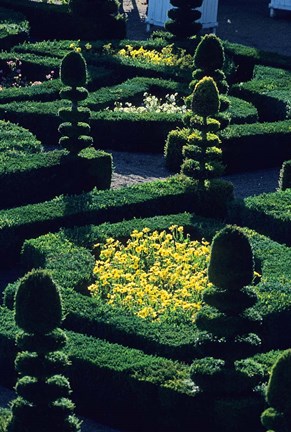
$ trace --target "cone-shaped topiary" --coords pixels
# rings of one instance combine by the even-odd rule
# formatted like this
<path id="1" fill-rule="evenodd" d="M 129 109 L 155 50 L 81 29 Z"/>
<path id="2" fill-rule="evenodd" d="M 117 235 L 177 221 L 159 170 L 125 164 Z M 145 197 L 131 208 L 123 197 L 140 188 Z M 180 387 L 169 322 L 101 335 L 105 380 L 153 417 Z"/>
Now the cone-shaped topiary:
<path id="1" fill-rule="evenodd" d="M 202 297 L 206 304 L 197 315 L 196 325 L 203 333 L 197 345 L 203 355 L 211 356 L 200 360 L 195 360 L 191 368 L 192 378 L 203 391 L 223 396 L 246 396 L 251 393 L 253 387 L 257 385 L 262 377 L 261 366 L 252 360 L 242 360 L 258 351 L 261 342 L 256 332 L 261 321 L 260 315 L 252 309 L 257 300 L 257 296 L 251 288 L 243 286 L 252 282 L 254 271 L 254 261 L 251 247 L 246 236 L 239 228 L 228 226 L 214 237 L 211 249 L 211 254 L 208 272 L 209 282 L 216 285 L 205 290 Z"/>
<path id="2" fill-rule="evenodd" d="M 179 40 L 186 39 L 199 33 L 202 27 L 201 23 L 196 22 L 201 18 L 201 12 L 196 9 L 202 6 L 203 0 L 170 0 L 170 4 L 174 7 L 168 11 L 168 17 L 171 19 L 165 23 L 166 30 L 173 34 L 176 39 Z"/>
<path id="3" fill-rule="evenodd" d="M 83 149 L 92 145 L 93 141 L 92 137 L 90 135 L 90 127 L 87 122 L 90 117 L 90 111 L 88 108 L 78 107 L 78 102 L 86 99 L 88 95 L 88 91 L 83 87 L 87 81 L 87 68 L 86 63 L 82 55 L 75 51 L 71 51 L 62 60 L 60 68 L 60 76 L 62 82 L 66 87 L 60 91 L 61 98 L 71 100 L 71 109 L 65 108 L 59 110 L 59 114 L 64 122 L 59 127 L 59 131 L 63 136 L 59 139 L 59 144 L 70 152 L 71 155 L 75 156 Z"/>
<path id="4" fill-rule="evenodd" d="M 194 69 L 192 75 L 193 79 L 189 85 L 191 92 L 201 79 L 206 76 L 212 77 L 216 84 L 220 95 L 220 113 L 215 116 L 221 123 L 223 128 L 229 124 L 229 116 L 224 112 L 229 106 L 230 102 L 226 95 L 227 95 L 229 88 L 223 69 L 225 59 L 224 48 L 219 38 L 213 34 L 208 34 L 203 36 L 195 51 L 193 60 Z M 191 101 L 189 96 L 187 103 L 190 105 Z"/>
<path id="5" fill-rule="evenodd" d="M 12 418 L 8 427 L 8 432 L 80 432 L 80 423 L 74 415 L 74 405 L 69 398 L 71 392 L 69 380 L 62 375 L 69 364 L 68 357 L 60 350 L 66 345 L 66 337 L 63 331 L 58 328 L 62 320 L 62 309 L 59 291 L 47 272 L 40 270 L 34 270 L 22 279 L 15 297 L 15 318 L 17 325 L 24 331 L 17 336 L 17 344 L 20 351 L 16 358 L 15 365 L 19 376 L 16 386 L 17 397 L 12 404 Z"/>
<path id="6" fill-rule="evenodd" d="M 262 413 L 261 420 L 263 426 L 275 432 L 290 432 L 291 428 L 291 349 L 284 352 L 277 360 L 272 369 L 267 389 L 266 400 L 271 407 L 267 409 Z"/>
<path id="7" fill-rule="evenodd" d="M 219 128 L 219 123 L 212 120 L 210 116 L 214 115 L 218 112 L 220 103 L 218 90 L 214 80 L 210 77 L 204 77 L 195 87 L 192 97 L 192 114 L 189 120 L 191 134 L 188 135 L 187 144 L 183 147 L 182 152 L 184 159 L 181 168 L 181 173 L 198 181 L 200 186 L 204 186 L 205 181 L 219 176 L 223 171 L 224 168 L 221 162 L 220 138 L 215 133 Z"/>

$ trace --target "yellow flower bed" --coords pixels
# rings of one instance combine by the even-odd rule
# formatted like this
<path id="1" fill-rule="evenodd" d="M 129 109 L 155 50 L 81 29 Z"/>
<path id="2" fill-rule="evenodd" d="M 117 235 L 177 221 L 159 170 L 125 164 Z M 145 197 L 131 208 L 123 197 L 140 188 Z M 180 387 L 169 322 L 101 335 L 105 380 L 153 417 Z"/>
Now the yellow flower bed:
<path id="1" fill-rule="evenodd" d="M 201 292 L 209 285 L 207 277 L 207 265 L 210 255 L 210 246 L 208 242 L 191 241 L 189 237 L 184 235 L 183 227 L 171 226 L 168 232 L 150 231 L 147 227 L 140 231 L 134 230 L 125 245 L 112 238 L 108 238 L 104 246 L 95 245 L 102 248 L 94 269 L 94 273 L 96 280 L 89 288 L 92 296 L 106 302 L 114 307 L 119 307 L 142 318 L 152 321 L 185 322 L 194 321 L 197 312 L 201 307 Z"/>
<path id="2" fill-rule="evenodd" d="M 148 50 L 142 47 L 138 48 L 135 48 L 130 45 L 126 45 L 125 47 L 118 51 L 116 55 L 121 57 L 125 57 L 142 61 L 157 65 L 172 66 L 177 66 L 183 68 L 189 67 L 193 64 L 193 59 L 191 55 L 187 54 L 185 50 L 178 48 L 175 53 L 173 44 L 164 47 L 161 51 L 153 50 Z"/>

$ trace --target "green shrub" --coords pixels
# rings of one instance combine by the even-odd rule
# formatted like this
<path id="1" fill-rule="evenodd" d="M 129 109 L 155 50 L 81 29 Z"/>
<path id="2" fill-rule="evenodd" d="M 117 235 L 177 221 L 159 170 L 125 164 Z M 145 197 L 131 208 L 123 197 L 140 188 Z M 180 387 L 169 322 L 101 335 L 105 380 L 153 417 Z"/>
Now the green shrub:
<path id="1" fill-rule="evenodd" d="M 284 162 L 281 168 L 279 176 L 279 189 L 283 191 L 284 190 L 290 188 L 291 188 L 291 160 Z"/>
<path id="2" fill-rule="evenodd" d="M 69 158 L 67 150 L 57 150 L 32 154 L 28 158 L 26 153 L 17 153 L 7 156 L 3 152 L 2 162 L 0 169 L 0 208 L 6 208 L 40 202 L 50 199 L 61 194 L 76 194 L 91 190 L 95 187 L 98 189 L 109 189 L 111 183 L 112 163 L 112 156 L 102 151 L 97 151 L 92 148 L 83 150 L 79 158 Z M 70 175 L 73 172 L 78 172 L 78 177 Z"/>
<path id="3" fill-rule="evenodd" d="M 208 268 L 208 274 L 209 282 L 215 285 L 203 291 L 203 296 L 206 306 L 197 314 L 196 323 L 199 330 L 210 333 L 210 337 L 203 336 L 197 339 L 199 348 L 204 355 L 214 355 L 214 357 L 208 357 L 194 361 L 191 367 L 191 376 L 204 392 L 211 394 L 238 397 L 242 395 L 247 396 L 262 378 L 262 369 L 256 362 L 237 360 L 250 356 L 259 350 L 261 342 L 257 334 L 261 318 L 257 312 L 251 309 L 257 303 L 257 296 L 254 291 L 246 287 L 252 283 L 254 275 L 254 258 L 251 246 L 243 231 L 235 227 L 228 226 L 216 234 L 212 242 L 210 260 Z M 219 358 L 215 358 L 218 354 Z"/>
<path id="4" fill-rule="evenodd" d="M 24 277 L 19 285 L 15 298 L 15 322 L 22 330 L 17 339 L 19 348 L 24 350 L 18 353 L 15 362 L 16 370 L 20 374 L 15 387 L 18 397 L 12 403 L 12 417 L 8 427 L 9 432 L 41 431 L 52 431 L 67 432 L 80 431 L 80 424 L 73 414 L 74 405 L 68 398 L 71 392 L 69 380 L 62 375 L 65 366 L 69 366 L 69 361 L 64 354 L 59 351 L 64 345 L 66 341 L 65 334 L 58 328 L 62 321 L 62 305 L 59 291 L 49 274 L 41 270 L 35 270 Z"/>
<path id="5" fill-rule="evenodd" d="M 59 131 L 63 136 L 59 139 L 59 144 L 70 152 L 70 155 L 77 156 L 82 149 L 89 147 L 93 144 L 93 138 L 89 134 L 91 130 L 89 125 L 87 122 L 90 117 L 90 110 L 85 108 L 78 108 L 79 102 L 84 101 L 88 95 L 88 91 L 83 87 L 87 81 L 87 65 L 82 55 L 75 51 L 70 51 L 64 58 L 61 63 L 60 72 L 60 77 L 62 82 L 66 87 L 60 91 L 61 98 L 70 100 L 71 104 L 70 109 L 66 108 L 59 110 L 59 114 L 64 122 L 59 127 Z"/>
<path id="6" fill-rule="evenodd" d="M 0 8 L 0 31 L 1 49 L 6 50 L 10 49 L 14 44 L 20 43 L 27 39 L 29 34 L 29 23 L 23 14 L 9 10 L 10 9 Z"/>
<path id="7" fill-rule="evenodd" d="M 206 180 L 217 177 L 223 172 L 223 166 L 220 161 L 221 157 L 221 150 L 219 147 L 220 141 L 216 133 L 220 125 L 217 121 L 216 125 L 210 117 L 216 114 L 219 110 L 220 105 L 218 89 L 213 79 L 209 77 L 203 77 L 196 85 L 193 92 L 191 106 L 193 114 L 189 121 L 190 125 L 190 133 L 188 136 L 186 145 L 182 149 L 184 160 L 181 167 L 181 173 L 198 181 L 200 186 L 204 186 Z"/>
<path id="8" fill-rule="evenodd" d="M 169 32 L 173 34 L 176 39 L 181 40 L 185 39 L 198 34 L 202 27 L 201 23 L 197 22 L 201 16 L 201 12 L 196 9 L 201 6 L 203 0 L 170 0 L 170 3 L 173 8 L 168 11 L 168 17 L 171 19 L 165 23 L 165 29 Z"/>
<path id="9" fill-rule="evenodd" d="M 261 417 L 261 421 L 264 427 L 271 429 L 275 432 L 286 432 L 290 430 L 291 424 L 291 402 L 290 397 L 291 383 L 290 379 L 291 357 L 291 350 L 287 350 L 279 357 L 273 366 L 267 388 L 266 397 L 268 404 L 271 406 L 263 412 Z"/>
<path id="10" fill-rule="evenodd" d="M 272 193 L 264 193 L 260 195 L 245 198 L 244 200 L 239 200 L 230 205 L 229 212 L 230 220 L 235 223 L 249 227 L 257 231 L 270 237 L 275 240 L 290 246 L 291 244 L 291 233 L 290 214 L 291 192 L 290 188 L 283 191 L 279 191 Z"/>

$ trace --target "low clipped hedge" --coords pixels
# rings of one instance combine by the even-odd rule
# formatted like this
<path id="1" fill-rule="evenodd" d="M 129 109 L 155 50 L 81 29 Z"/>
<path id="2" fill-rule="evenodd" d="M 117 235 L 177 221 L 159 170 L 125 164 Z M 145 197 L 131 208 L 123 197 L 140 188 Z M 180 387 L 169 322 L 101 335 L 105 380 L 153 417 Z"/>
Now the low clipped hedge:
<path id="1" fill-rule="evenodd" d="M 74 196 L 62 195 L 46 202 L 0 211 L 0 245 L 3 244 L 1 259 L 1 266 L 11 266 L 18 259 L 21 246 L 25 239 L 52 231 L 56 231 L 60 227 L 78 226 L 93 223 L 100 223 L 109 219 L 113 221 L 135 217 L 143 217 L 171 213 L 174 205 L 177 212 L 186 211 L 194 211 L 200 214 L 215 217 L 222 217 L 226 214 L 227 202 L 233 198 L 233 187 L 231 183 L 221 180 L 213 180 L 204 191 L 199 189 L 195 183 L 185 177 L 175 176 L 166 180 L 150 182 L 144 184 L 107 191 L 94 191 Z"/>
<path id="2" fill-rule="evenodd" d="M 28 158 L 26 153 L 22 155 L 16 154 L 6 157 L 5 161 L 0 167 L 0 208 L 8 208 L 33 203 L 45 201 L 61 194 L 75 194 L 91 190 L 95 187 L 98 189 L 109 189 L 111 184 L 112 162 L 111 155 L 102 151 L 96 151 L 94 148 L 83 150 L 78 158 L 69 157 L 67 150 L 58 150 L 33 154 Z"/>
<path id="3" fill-rule="evenodd" d="M 22 252 L 22 264 L 25 269 L 38 268 L 46 268 L 51 272 L 54 279 L 61 287 L 66 314 L 65 327 L 74 331 L 81 331 L 94 336 L 140 349 L 150 354 L 156 354 L 189 363 L 198 354 L 195 345 L 198 334 L 197 326 L 183 324 L 175 326 L 164 323 L 156 323 L 150 324 L 142 319 L 127 314 L 123 311 L 115 309 L 107 305 L 96 304 L 88 295 L 87 287 L 91 284 L 94 264 L 92 249 L 95 242 L 104 242 L 109 237 L 117 238 L 123 241 L 128 238 L 133 229 L 139 230 L 145 227 L 161 230 L 166 229 L 172 224 L 183 225 L 186 232 L 196 239 L 206 238 L 210 241 L 217 231 L 223 227 L 223 223 L 189 214 L 178 214 L 144 219 L 135 219 L 112 224 L 106 223 L 98 226 L 94 225 L 71 229 L 66 229 L 54 234 L 50 234 L 25 241 Z M 256 288 L 259 298 L 258 309 L 263 315 L 264 321 L 260 331 L 265 349 L 288 347 L 288 334 L 285 330 L 290 327 L 291 302 L 289 295 L 289 286 L 291 279 L 290 259 L 291 250 L 253 231 L 245 230 L 255 252 L 256 270 L 264 276 Z M 12 308 L 15 289 L 19 282 L 8 285 L 5 291 L 5 305 Z"/>
<path id="4" fill-rule="evenodd" d="M 0 120 L 0 159 L 2 163 L 6 163 L 4 162 L 11 157 L 18 157 L 29 154 L 40 153 L 43 149 L 41 142 L 29 131 L 18 125 L 13 123 Z"/>
<path id="5" fill-rule="evenodd" d="M 264 122 L 285 120 L 286 118 L 290 118 L 290 94 L 291 88 L 290 84 L 291 72 L 286 70 L 273 68 L 262 66 L 256 66 L 254 70 L 254 75 L 252 80 L 232 86 L 231 93 L 236 96 L 251 102 L 257 107 L 259 114 L 260 121 Z"/>
<path id="6" fill-rule="evenodd" d="M 284 191 L 279 191 L 272 193 L 266 193 L 252 197 L 248 197 L 243 200 L 236 201 L 230 208 L 230 219 L 236 223 L 244 225 L 256 230 L 259 232 L 269 236 L 273 239 L 291 246 L 291 189 L 287 189 Z"/>
<path id="7" fill-rule="evenodd" d="M 100 39 L 121 39 L 125 37 L 125 21 L 123 15 L 113 16 L 104 16 L 104 14 L 100 14 L 99 19 L 95 19 L 99 16 L 97 14 L 93 20 L 83 18 L 70 13 L 68 5 L 51 4 L 47 3 L 39 2 L 31 4 L 31 0 L 0 0 L 0 6 L 8 8 L 23 13 L 29 21 L 30 25 L 30 36 L 36 39 L 56 39 L 81 38 L 89 40 Z"/>
<path id="8" fill-rule="evenodd" d="M 275 167 L 291 157 L 291 119 L 279 122 L 244 124 L 240 125 L 236 124 L 231 125 L 218 133 L 222 141 L 221 147 L 222 151 L 223 161 L 226 166 L 226 173 L 240 172 L 243 168 L 244 171 Z M 174 172 L 179 172 L 182 159 L 182 148 L 185 144 L 186 134 L 181 131 L 176 134 L 174 138 L 166 142 L 164 153 L 167 167 Z"/>
<path id="9" fill-rule="evenodd" d="M 226 404 L 236 412 L 237 431 L 242 432 L 246 428 L 260 430 L 259 415 L 264 405 L 262 395 L 256 394 L 241 401 L 205 398 L 200 394 L 196 392 L 189 378 L 189 367 L 182 363 L 155 356 L 148 355 L 139 350 L 134 349 L 115 344 L 70 331 L 66 331 L 68 342 L 65 349 L 72 363 L 67 375 L 73 388 L 72 398 L 77 406 L 79 413 L 115 427 L 123 427 L 127 430 L 136 430 L 157 432 L 161 430 L 170 430 L 174 432 L 192 430 L 194 418 L 196 428 L 221 431 L 231 431 L 235 424 L 232 420 L 227 429 L 220 427 L 221 407 Z M 17 329 L 14 323 L 12 311 L 1 307 L 0 344 L 1 350 L 5 349 L 4 353 L 0 360 L 1 369 L 0 376 L 1 382 L 12 387 L 16 378 L 13 365 L 13 359 L 16 353 L 15 336 Z M 275 351 L 257 356 L 256 360 L 262 365 L 266 380 L 271 365 L 281 352 Z M 205 418 L 205 413 L 210 410 L 214 414 Z"/>
<path id="10" fill-rule="evenodd" d="M 29 24 L 25 16 L 21 13 L 4 8 L 0 7 L 0 42 L 2 50 L 8 50 L 14 45 L 18 44 L 25 41 L 29 35 Z"/>
<path id="11" fill-rule="evenodd" d="M 118 112 L 105 110 L 96 112 L 92 111 L 90 123 L 96 147 L 104 149 L 114 149 L 128 151 L 162 153 L 165 141 L 169 132 L 177 127 L 183 127 L 182 115 L 166 113 L 140 113 Z M 0 105 L 0 113 L 3 118 L 12 121 L 17 122 L 34 133 L 42 142 L 46 146 L 54 145 L 60 137 L 57 129 L 60 121 L 57 115 L 58 110 L 64 105 L 63 101 L 58 100 L 53 102 L 42 102 L 28 101 L 7 103 Z M 119 100 L 123 100 L 123 85 L 113 87 L 112 94 L 109 88 L 106 96 L 104 96 L 104 89 L 90 94 L 88 106 L 97 109 L 101 106 L 113 104 L 116 97 L 114 92 L 121 93 Z M 256 118 L 256 111 L 248 104 L 233 98 L 231 113 L 236 112 L 236 105 L 240 110 L 239 115 L 233 117 L 233 121 L 239 122 L 250 121 Z M 232 171 L 242 170 L 242 166 L 237 162 L 237 149 L 233 152 L 233 142 L 225 140 L 226 151 L 225 155 L 225 162 Z M 238 129 L 238 132 L 244 131 L 250 135 L 249 130 L 254 130 L 253 126 L 241 125 L 242 129 Z M 51 133 L 47 135 L 47 124 L 51 125 Z M 165 86 L 159 86 L 159 91 L 165 92 Z M 226 131 L 232 131 L 235 125 L 231 125 Z M 157 80 L 154 80 L 155 92 L 157 88 Z M 136 97 L 137 93 L 132 92 L 132 97 Z M 264 137 L 264 128 L 260 133 Z M 245 153 L 243 147 L 240 153 Z M 253 162 L 246 158 L 249 164 Z M 244 146 L 241 140 L 240 145 Z M 226 152 L 229 145 L 229 152 Z M 281 153 L 278 152 L 278 159 Z"/>

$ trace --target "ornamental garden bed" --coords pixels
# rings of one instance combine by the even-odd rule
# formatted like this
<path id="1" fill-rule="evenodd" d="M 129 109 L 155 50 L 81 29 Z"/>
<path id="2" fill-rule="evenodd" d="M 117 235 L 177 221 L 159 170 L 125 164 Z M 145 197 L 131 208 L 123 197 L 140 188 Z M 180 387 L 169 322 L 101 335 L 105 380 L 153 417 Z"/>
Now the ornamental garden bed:
<path id="1" fill-rule="evenodd" d="M 108 149 L 147 152 L 165 153 L 167 163 L 174 160 L 172 171 L 180 171 L 182 145 L 176 143 L 170 155 L 165 143 L 169 131 L 183 126 L 183 97 L 189 95 L 192 57 L 184 48 L 177 50 L 163 39 L 145 41 L 89 42 L 66 40 L 20 44 L 0 56 L 3 65 L 15 58 L 20 62 L 28 82 L 45 79 L 39 74 L 54 72 L 54 78 L 35 86 L 23 85 L 4 88 L 0 95 L 1 130 L 0 153 L 3 169 L 1 173 L 0 254 L 2 267 L 21 266 L 23 273 L 37 267 L 46 269 L 60 287 L 65 313 L 64 328 L 69 339 L 67 351 L 72 361 L 70 376 L 78 412 L 129 431 L 192 430 L 193 426 L 210 430 L 261 431 L 260 414 L 265 407 L 264 388 L 271 367 L 281 350 L 289 347 L 290 315 L 290 221 L 284 212 L 290 200 L 290 189 L 233 203 L 233 186 L 228 182 L 213 179 L 201 190 L 198 182 L 181 175 L 174 175 L 166 180 L 115 190 L 95 190 L 110 187 L 111 157 L 102 150 Z M 253 361 L 259 363 L 263 377 L 261 387 L 239 399 L 233 397 L 213 399 L 200 392 L 191 378 L 191 362 L 202 355 L 196 340 L 202 335 L 195 322 L 196 314 L 203 306 L 201 293 L 205 287 L 209 244 L 216 232 L 230 222 L 241 225 L 253 248 L 256 274 L 254 290 L 259 298 L 253 312 L 262 314 L 262 324 L 257 331 L 263 342 L 261 352 L 248 360 L 247 372 L 251 377 Z M 230 55 L 227 72 L 230 82 L 235 83 L 244 75 L 245 83 L 231 85 L 231 105 L 224 120 L 229 117 L 231 122 L 219 132 L 227 172 L 239 172 L 277 165 L 291 158 L 289 113 L 285 93 L 290 72 L 273 67 L 291 67 L 287 59 L 267 56 L 226 43 L 226 50 Z M 106 288 L 106 268 L 102 266 L 113 249 L 126 244 L 130 236 L 142 255 L 150 236 L 154 235 L 163 244 L 180 241 L 186 257 L 185 244 L 190 251 L 190 241 L 198 241 L 191 266 L 198 266 L 199 289 L 187 304 L 189 286 L 181 290 L 185 298 L 176 299 L 168 311 L 157 311 L 149 302 L 153 300 L 148 292 L 148 303 L 140 308 L 130 307 L 132 292 L 127 293 L 127 303 L 113 303 L 121 292 L 109 293 L 98 288 L 98 273 Z M 66 150 L 57 150 L 59 118 L 58 109 L 69 106 L 58 98 L 61 84 L 58 74 L 58 66 L 63 56 L 72 51 L 82 52 L 87 62 L 89 74 L 89 96 L 80 105 L 91 110 L 91 130 L 95 148 L 84 150 L 84 166 L 75 166 L 73 160 L 61 163 Z M 13 317 L 14 296 L 20 280 L 6 286 L 0 321 L 1 368 L 0 383 L 12 386 L 16 379 L 13 365 L 16 328 Z M 56 17 L 66 10 L 38 5 L 42 17 Z M 94 168 L 94 183 L 90 182 L 87 162 L 97 159 Z M 31 8 L 24 0 L 20 9 Z M 103 253 L 105 261 L 96 265 Z M 178 271 L 171 278 L 182 278 Z M 232 412 L 225 423 L 225 412 Z M 70 180 L 70 172 L 79 174 Z M 270 85 L 276 76 L 275 88 Z M 34 32 L 36 23 L 31 17 Z M 139 300 L 146 296 L 141 292 Z"/>

